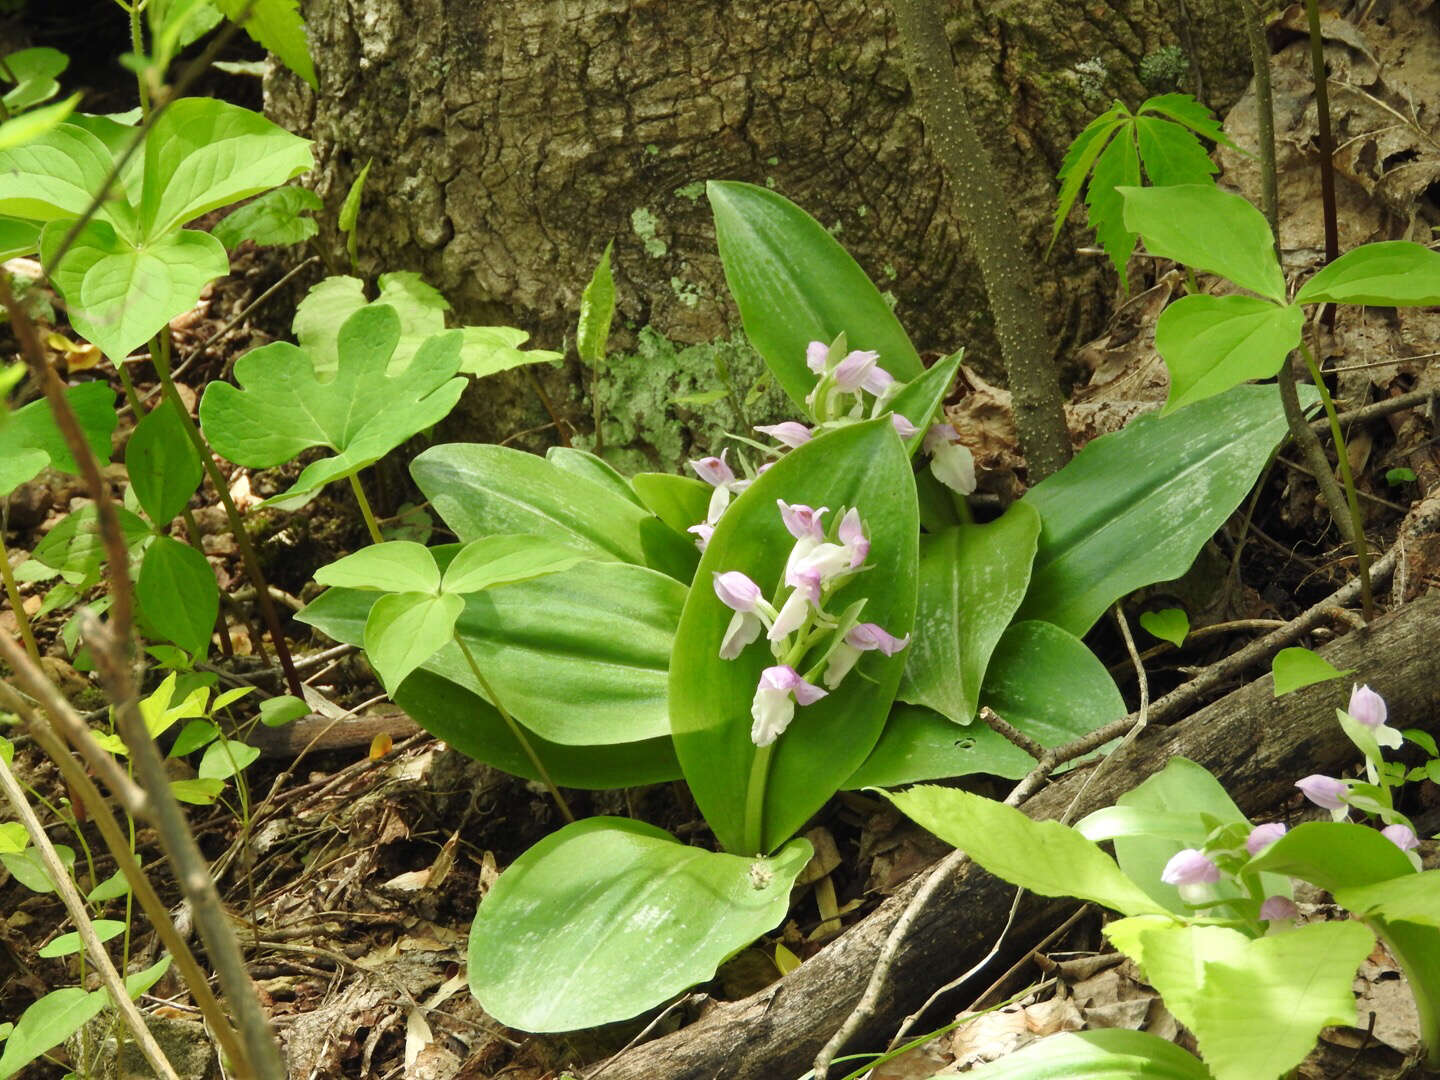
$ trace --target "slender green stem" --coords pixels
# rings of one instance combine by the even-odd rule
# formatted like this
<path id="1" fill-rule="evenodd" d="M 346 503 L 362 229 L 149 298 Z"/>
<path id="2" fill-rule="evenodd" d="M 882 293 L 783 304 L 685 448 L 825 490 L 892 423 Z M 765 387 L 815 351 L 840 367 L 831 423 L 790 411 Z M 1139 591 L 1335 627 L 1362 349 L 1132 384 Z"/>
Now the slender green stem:
<path id="1" fill-rule="evenodd" d="M 142 5 L 136 2 L 128 5 L 129 19 L 132 51 L 137 58 L 145 56 L 141 11 Z M 151 105 L 147 84 L 145 68 L 141 68 L 137 73 L 137 88 L 142 120 L 150 115 Z"/>
<path id="2" fill-rule="evenodd" d="M 360 482 L 358 474 L 352 472 L 348 478 L 373 543 L 378 544 L 384 543 L 384 539 L 379 529 L 377 521 Z"/>
<path id="3" fill-rule="evenodd" d="M 483 692 L 499 713 L 534 768 L 540 780 L 547 788 L 565 820 L 573 824 L 575 819 L 567 804 L 523 730 L 500 701 L 492 686 L 482 673 L 473 654 L 457 631 L 454 635 L 454 640 L 459 647 Z"/>
<path id="4" fill-rule="evenodd" d="M 24 609 L 17 582 L 10 564 L 9 553 L 3 538 L 3 528 L 0 528 L 0 572 L 9 603 L 14 614 L 21 639 L 28 654 L 38 663 L 40 658 L 38 647 L 28 615 Z"/>
<path id="5" fill-rule="evenodd" d="M 116 366 L 126 400 L 132 410 L 137 421 L 141 419 L 146 415 L 146 411 L 137 393 L 127 364 L 122 360 Z"/>
<path id="6" fill-rule="evenodd" d="M 755 748 L 747 790 L 743 836 L 746 850 L 758 855 L 763 853 L 763 841 L 764 807 L 768 786 L 768 777 L 775 744 Z"/>
<path id="7" fill-rule="evenodd" d="M 152 348 L 152 360 L 166 400 L 170 400 L 224 507 L 229 527 L 255 592 L 262 616 L 268 628 L 291 695 L 303 698 L 303 689 L 280 624 L 268 586 L 253 545 L 229 490 L 228 484 L 197 425 L 182 400 L 170 375 L 168 328 L 159 334 Z"/>
<path id="8" fill-rule="evenodd" d="M 1363 526 L 1363 517 L 1359 508 L 1357 493 L 1345 443 L 1332 397 L 1329 393 L 1317 364 L 1310 350 L 1302 341 L 1300 348 L 1311 377 L 1320 393 L 1335 446 L 1353 533 L 1353 547 L 1356 553 L 1364 618 L 1368 622 L 1374 618 L 1374 602 L 1369 570 L 1369 552 Z"/>

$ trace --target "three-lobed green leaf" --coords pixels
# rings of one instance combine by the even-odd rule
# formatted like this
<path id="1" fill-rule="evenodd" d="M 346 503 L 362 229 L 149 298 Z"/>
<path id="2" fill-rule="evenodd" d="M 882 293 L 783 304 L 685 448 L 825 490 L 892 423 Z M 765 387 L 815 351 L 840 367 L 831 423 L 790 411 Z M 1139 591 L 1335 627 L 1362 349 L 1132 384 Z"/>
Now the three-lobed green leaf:
<path id="1" fill-rule="evenodd" d="M 1170 373 L 1170 387 L 1164 411 L 1171 412 L 1250 380 L 1269 378 L 1277 373 L 1291 351 L 1299 346 L 1305 313 L 1300 306 L 1280 305 L 1247 296 L 1188 295 L 1169 305 L 1160 315 L 1155 328 L 1155 343 Z"/>

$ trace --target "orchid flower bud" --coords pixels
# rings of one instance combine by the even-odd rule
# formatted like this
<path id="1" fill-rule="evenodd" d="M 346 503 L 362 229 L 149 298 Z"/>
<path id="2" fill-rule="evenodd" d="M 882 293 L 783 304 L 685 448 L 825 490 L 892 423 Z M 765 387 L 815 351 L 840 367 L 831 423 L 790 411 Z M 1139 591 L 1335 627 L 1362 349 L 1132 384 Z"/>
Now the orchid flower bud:
<path id="1" fill-rule="evenodd" d="M 811 429 L 800 423 L 793 421 L 786 421 L 775 425 L 759 425 L 754 427 L 755 431 L 769 436 L 789 448 L 796 448 L 809 441 L 812 437 Z"/>
<path id="2" fill-rule="evenodd" d="M 749 613 L 754 611 L 763 594 L 759 586 L 745 574 L 739 571 L 715 572 L 713 576 L 714 589 L 718 597 L 726 606 L 739 613 Z"/>
<path id="3" fill-rule="evenodd" d="M 1346 711 L 1354 720 L 1372 731 L 1379 745 L 1394 749 L 1400 748 L 1403 743 L 1403 734 L 1387 724 L 1388 710 L 1384 699 L 1366 685 L 1352 686 L 1352 693 Z"/>
<path id="4" fill-rule="evenodd" d="M 829 347 L 826 343 L 819 341 L 812 341 L 807 345 L 806 356 L 806 366 L 812 372 L 818 375 L 823 374 L 826 370 L 828 365 Z"/>
<path id="5" fill-rule="evenodd" d="M 849 569 L 853 570 L 858 569 L 864 562 L 870 550 L 870 542 L 867 536 L 857 508 L 851 507 L 842 518 L 838 530 L 838 537 L 842 545 L 851 552 Z"/>
<path id="6" fill-rule="evenodd" d="M 687 462 L 700 479 L 717 488 L 736 483 L 736 475 L 725 460 L 726 450 L 718 457 L 712 456 Z"/>
<path id="7" fill-rule="evenodd" d="M 899 413 L 890 413 L 891 423 L 900 437 L 907 440 L 915 436 L 919 429 L 906 417 Z"/>
<path id="8" fill-rule="evenodd" d="M 1248 854 L 1253 857 L 1278 840 L 1286 833 L 1287 827 L 1284 823 L 1272 822 L 1256 826 L 1250 833 L 1246 840 L 1245 845 Z"/>
<path id="9" fill-rule="evenodd" d="M 1187 848 L 1176 853 L 1167 863 L 1161 874 L 1161 880 L 1166 884 L 1174 886 L 1205 885 L 1214 884 L 1220 880 L 1220 871 L 1217 865 L 1199 850 Z"/>
<path id="10" fill-rule="evenodd" d="M 885 381 L 879 383 L 881 389 L 892 379 L 888 374 L 877 368 L 878 352 L 861 350 L 854 350 L 845 356 L 835 368 L 833 374 L 836 386 L 844 393 L 855 393 L 862 389 L 869 389 L 869 384 L 875 384 L 879 377 L 875 374 L 878 370 Z M 879 393 L 878 388 L 871 393 Z"/>
<path id="11" fill-rule="evenodd" d="M 1348 807 L 1343 798 L 1348 794 L 1349 785 L 1343 781 L 1319 774 L 1313 774 L 1294 783 L 1312 803 L 1331 811 L 1332 819 L 1339 821 L 1348 817 Z"/>
<path id="12" fill-rule="evenodd" d="M 1259 911 L 1259 918 L 1264 921 L 1273 922 L 1284 920 L 1293 920 L 1299 916 L 1299 911 L 1292 899 L 1279 895 L 1275 895 L 1267 898 L 1262 904 Z"/>
<path id="13" fill-rule="evenodd" d="M 824 539 L 824 530 L 822 520 L 823 515 L 828 512 L 828 507 L 822 507 L 817 510 L 802 504 L 791 505 L 782 500 L 777 499 L 782 519 L 788 531 L 798 540 L 812 539 L 818 541 Z"/>
<path id="14" fill-rule="evenodd" d="M 1415 832 L 1408 825 L 1398 823 L 1387 826 L 1381 830 L 1381 834 L 1391 841 L 1403 851 L 1408 852 L 1416 850 L 1419 846 L 1419 840 Z"/>

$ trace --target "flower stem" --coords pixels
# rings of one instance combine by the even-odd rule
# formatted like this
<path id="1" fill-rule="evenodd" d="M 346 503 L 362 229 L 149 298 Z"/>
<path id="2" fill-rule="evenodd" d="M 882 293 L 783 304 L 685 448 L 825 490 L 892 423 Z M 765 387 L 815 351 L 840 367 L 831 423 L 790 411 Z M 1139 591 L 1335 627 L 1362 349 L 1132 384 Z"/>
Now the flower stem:
<path id="1" fill-rule="evenodd" d="M 494 706 L 536 771 L 538 777 L 548 790 L 567 823 L 573 823 L 575 819 L 567 804 L 523 730 L 500 701 L 492 686 L 482 673 L 475 658 L 457 630 L 453 636 L 483 692 Z"/>
<path id="2" fill-rule="evenodd" d="M 1311 378 L 1318 390 L 1327 416 L 1335 448 L 1353 532 L 1352 542 L 1356 555 L 1361 588 L 1362 606 L 1365 622 L 1374 619 L 1374 601 L 1369 572 L 1369 556 L 1355 484 L 1343 436 L 1334 403 L 1311 351 L 1302 340 L 1300 349 Z"/>
<path id="3" fill-rule="evenodd" d="M 763 854 L 763 826 L 765 797 L 767 792 L 769 770 L 775 744 L 755 748 L 747 790 L 743 836 L 746 851 L 756 854 Z"/>
<path id="4" fill-rule="evenodd" d="M 355 496 L 373 543 L 381 545 L 384 541 L 371 507 L 365 494 L 357 473 L 351 473 L 348 479 L 352 490 Z"/>

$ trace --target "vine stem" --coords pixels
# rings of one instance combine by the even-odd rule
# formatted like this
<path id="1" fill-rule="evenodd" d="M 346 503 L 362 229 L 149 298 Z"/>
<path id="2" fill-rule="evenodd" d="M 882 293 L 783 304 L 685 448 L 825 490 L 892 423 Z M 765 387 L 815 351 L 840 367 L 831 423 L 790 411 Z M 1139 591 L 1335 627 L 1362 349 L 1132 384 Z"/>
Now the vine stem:
<path id="1" fill-rule="evenodd" d="M 351 489 L 354 494 L 373 543 L 378 544 L 384 543 L 384 539 L 379 529 L 377 521 L 360 481 L 357 473 L 351 473 L 348 477 Z"/>
<path id="2" fill-rule="evenodd" d="M 1336 449 L 1338 466 L 1342 478 L 1353 535 L 1352 545 L 1355 551 L 1360 585 L 1363 616 L 1366 622 L 1372 621 L 1375 615 L 1373 592 L 1370 578 L 1369 555 L 1357 493 L 1346 446 L 1333 400 L 1324 382 L 1322 374 L 1310 350 L 1302 341 L 1300 348 L 1311 377 L 1320 393 Z"/>
<path id="3" fill-rule="evenodd" d="M 482 672 L 473 654 L 457 631 L 453 636 L 482 690 L 494 706 L 526 755 L 541 781 L 545 785 L 567 823 L 572 823 L 576 820 L 559 790 L 523 730 L 500 701 L 498 696 Z"/>
<path id="4" fill-rule="evenodd" d="M 229 490 L 229 486 L 199 428 L 179 394 L 171 374 L 169 356 L 170 342 L 167 328 L 157 335 L 156 347 L 152 349 L 152 362 L 162 387 L 164 398 L 171 402 L 219 497 L 226 514 L 228 524 L 250 581 L 255 586 L 256 600 L 268 629 L 290 693 L 303 699 L 303 689 L 286 641 L 270 594 L 267 580 L 261 568 L 256 552 Z"/>

